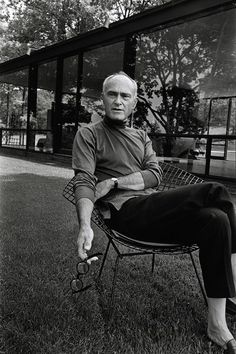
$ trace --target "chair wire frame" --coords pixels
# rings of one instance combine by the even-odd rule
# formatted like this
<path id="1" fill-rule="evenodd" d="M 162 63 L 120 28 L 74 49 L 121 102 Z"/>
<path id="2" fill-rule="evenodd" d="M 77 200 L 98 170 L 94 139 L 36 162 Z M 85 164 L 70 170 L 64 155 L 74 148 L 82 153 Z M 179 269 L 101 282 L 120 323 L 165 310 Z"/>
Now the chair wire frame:
<path id="1" fill-rule="evenodd" d="M 175 255 L 180 254 L 189 254 L 191 259 L 192 263 L 204 300 L 207 306 L 207 299 L 204 287 L 192 253 L 200 248 L 196 244 L 188 245 L 174 244 L 152 243 L 133 239 L 122 234 L 110 228 L 106 223 L 98 208 L 95 205 L 92 214 L 92 222 L 104 232 L 108 239 L 106 250 L 103 258 L 98 277 L 100 279 L 111 244 L 112 245 L 117 254 L 114 271 L 111 294 L 110 305 L 110 309 L 113 308 L 115 284 L 118 271 L 119 261 L 122 257 L 141 255 L 152 255 L 152 272 L 154 271 L 155 261 L 155 254 L 164 254 L 168 255 L 173 254 Z M 183 186 L 192 184 L 203 183 L 204 180 L 180 168 L 175 166 L 171 163 L 159 162 L 159 165 L 163 171 L 162 180 L 156 191 L 165 191 Z M 63 191 L 63 196 L 75 206 L 74 185 L 75 175 L 66 185 Z M 120 244 L 132 250 L 131 252 L 123 253 L 120 251 L 119 244 Z"/>

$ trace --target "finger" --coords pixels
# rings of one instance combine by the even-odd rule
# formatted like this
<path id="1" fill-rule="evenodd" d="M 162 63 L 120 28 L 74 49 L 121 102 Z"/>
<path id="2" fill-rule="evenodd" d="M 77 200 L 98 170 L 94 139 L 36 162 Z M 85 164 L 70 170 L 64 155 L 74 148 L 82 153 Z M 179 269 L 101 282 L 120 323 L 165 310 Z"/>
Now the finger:
<path id="1" fill-rule="evenodd" d="M 87 237 L 84 242 L 84 250 L 87 251 L 91 249 L 92 245 L 93 237 L 93 232 L 91 228 L 90 233 Z"/>
<path id="2" fill-rule="evenodd" d="M 90 266 L 93 261 L 97 261 L 98 259 L 98 257 L 94 256 L 96 257 L 93 257 L 88 260 L 87 261 L 87 262 Z"/>
<path id="3" fill-rule="evenodd" d="M 79 248 L 78 252 L 78 256 L 83 260 L 84 260 L 88 257 L 86 251 L 84 250 L 80 250 Z"/>
<path id="4" fill-rule="evenodd" d="M 91 249 L 92 241 L 87 239 L 84 243 L 84 250 L 88 251 L 89 250 Z"/>
<path id="5" fill-rule="evenodd" d="M 83 240 L 79 239 L 78 239 L 77 243 L 78 247 L 78 255 L 83 261 L 86 257 L 87 259 L 87 254 L 83 247 Z"/>

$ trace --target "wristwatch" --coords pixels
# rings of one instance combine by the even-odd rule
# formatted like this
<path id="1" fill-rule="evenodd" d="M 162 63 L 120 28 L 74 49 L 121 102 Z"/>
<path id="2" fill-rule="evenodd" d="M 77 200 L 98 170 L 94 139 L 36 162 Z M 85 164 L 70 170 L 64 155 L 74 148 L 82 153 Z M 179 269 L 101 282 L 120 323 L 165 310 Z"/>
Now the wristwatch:
<path id="1" fill-rule="evenodd" d="M 111 178 L 111 179 L 114 183 L 114 189 L 117 189 L 118 187 L 118 179 L 114 177 L 115 178 Z"/>

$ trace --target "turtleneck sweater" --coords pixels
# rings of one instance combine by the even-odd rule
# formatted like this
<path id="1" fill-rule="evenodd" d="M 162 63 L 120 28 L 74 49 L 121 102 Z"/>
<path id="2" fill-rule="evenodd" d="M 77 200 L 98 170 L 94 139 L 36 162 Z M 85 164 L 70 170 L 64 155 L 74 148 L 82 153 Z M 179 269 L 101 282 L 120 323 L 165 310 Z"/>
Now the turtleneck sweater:
<path id="1" fill-rule="evenodd" d="M 119 178 L 136 172 L 140 172 L 143 178 L 145 189 L 138 191 L 113 189 L 105 196 L 98 201 L 100 205 L 112 204 L 118 211 L 124 202 L 131 198 L 139 196 L 153 193 L 155 187 L 160 183 L 162 171 L 158 164 L 156 156 L 152 148 L 152 144 L 146 132 L 133 128 L 127 127 L 126 122 L 119 124 L 106 117 L 102 121 L 80 128 L 77 132 L 74 140 L 72 156 L 72 168 L 75 170 L 76 178 L 74 186 L 80 198 L 87 198 L 94 202 L 95 198 L 95 191 L 96 183 L 114 177 Z"/>

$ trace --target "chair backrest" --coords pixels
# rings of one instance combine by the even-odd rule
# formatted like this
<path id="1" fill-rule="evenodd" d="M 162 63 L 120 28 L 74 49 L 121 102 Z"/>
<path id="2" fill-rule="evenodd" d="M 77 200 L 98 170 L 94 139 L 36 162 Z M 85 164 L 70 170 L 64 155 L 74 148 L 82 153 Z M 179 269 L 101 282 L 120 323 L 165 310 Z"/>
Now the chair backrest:
<path id="1" fill-rule="evenodd" d="M 171 252 L 176 254 L 189 252 L 191 247 L 191 251 L 197 250 L 198 246 L 194 245 L 190 246 L 177 245 L 155 244 L 135 242 L 135 240 L 129 238 L 111 229 L 105 222 L 99 210 L 95 206 L 92 213 L 92 221 L 104 232 L 111 242 L 115 241 L 121 244 L 132 248 L 141 250 L 145 249 L 151 252 L 160 253 L 169 253 Z M 171 189 L 186 185 L 199 183 L 203 183 L 204 180 L 184 170 L 177 167 L 170 163 L 158 162 L 163 171 L 162 181 L 156 190 L 163 191 Z M 68 183 L 65 187 L 63 191 L 63 196 L 70 202 L 75 205 L 74 189 L 73 189 L 75 177 L 73 177 Z"/>
<path id="2" fill-rule="evenodd" d="M 191 184 L 202 183 L 204 182 L 204 180 L 191 173 L 190 173 L 185 170 L 175 166 L 171 163 L 168 163 L 162 162 L 160 160 L 159 164 L 163 171 L 163 174 L 161 183 L 158 187 L 157 190 L 162 191 L 177 188 L 177 187 Z"/>

